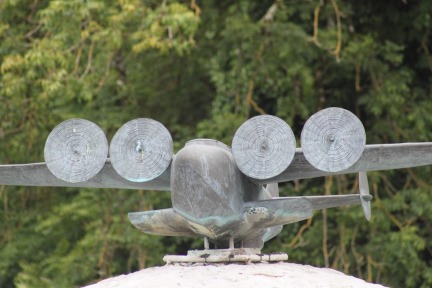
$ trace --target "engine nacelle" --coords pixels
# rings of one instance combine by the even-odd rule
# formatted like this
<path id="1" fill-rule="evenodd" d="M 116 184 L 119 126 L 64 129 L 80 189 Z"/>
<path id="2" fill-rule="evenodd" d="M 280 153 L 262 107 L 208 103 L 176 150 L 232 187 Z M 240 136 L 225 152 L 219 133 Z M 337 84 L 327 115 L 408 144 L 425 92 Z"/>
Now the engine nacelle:
<path id="1" fill-rule="evenodd" d="M 365 130 L 360 120 L 354 114 L 347 110 L 340 108 L 331 107 L 320 111 L 311 116 L 305 124 L 301 134 L 301 145 L 305 158 L 316 168 L 323 171 L 332 172 L 340 172 L 352 166 L 361 156 L 364 150 L 366 142 L 366 137 Z"/>
<path id="2" fill-rule="evenodd" d="M 144 182 L 152 180 L 160 175 L 164 172 L 171 162 L 173 153 L 173 141 L 169 132 L 160 122 L 146 118 L 141 118 L 127 122 L 117 131 L 112 140 L 110 146 L 110 157 L 113 167 L 118 174 L 129 181 L 138 182 Z"/>
<path id="3" fill-rule="evenodd" d="M 241 125 L 235 134 L 232 144 L 233 154 L 237 165 L 244 174 L 252 178 L 259 179 L 267 179 L 278 175 L 284 171 L 289 165 L 294 157 L 296 146 L 296 142 L 295 137 L 291 129 L 287 123 L 278 117 L 269 115 L 262 115 L 251 118 Z"/>
<path id="4" fill-rule="evenodd" d="M 81 119 L 70 119 L 61 123 L 52 130 L 47 139 L 45 144 L 44 153 L 45 161 L 48 168 L 56 177 L 64 181 L 72 183 L 83 182 L 92 178 L 101 171 L 107 159 L 108 153 L 108 142 L 104 133 L 99 126 L 87 120 Z"/>

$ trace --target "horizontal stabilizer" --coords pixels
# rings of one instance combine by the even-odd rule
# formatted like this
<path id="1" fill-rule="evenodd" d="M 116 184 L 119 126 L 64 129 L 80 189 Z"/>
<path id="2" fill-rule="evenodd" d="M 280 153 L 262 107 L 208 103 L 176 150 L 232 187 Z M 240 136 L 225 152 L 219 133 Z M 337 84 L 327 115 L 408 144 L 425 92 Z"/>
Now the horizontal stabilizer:
<path id="1" fill-rule="evenodd" d="M 105 163 L 101 171 L 92 178 L 83 182 L 74 183 L 63 181 L 52 174 L 45 163 L 18 164 L 8 165 L 0 165 L 0 185 L 31 186 L 73 187 L 104 188 L 135 189 L 157 190 L 164 191 L 170 191 L 170 165 L 163 174 L 152 180 L 147 182 L 138 183 L 126 180 L 117 174 L 111 164 L 109 158 Z"/>
<path id="2" fill-rule="evenodd" d="M 315 196 L 302 196 L 311 201 L 314 210 L 318 210 L 337 207 L 344 206 L 357 205 L 361 204 L 362 200 L 362 196 L 358 194 L 350 194 L 346 195 L 337 195 Z M 369 196 L 370 198 L 364 200 L 370 201 L 373 196 Z"/>
<path id="3" fill-rule="evenodd" d="M 361 204 L 366 218 L 369 220 L 371 215 L 370 210 L 370 202 L 373 197 L 368 194 L 362 194 L 362 192 L 359 194 L 337 195 L 313 196 L 291 197 L 281 198 L 284 199 L 302 199 L 304 198 L 310 201 L 314 211 L 324 209 L 338 207 L 342 206 L 359 205 Z"/>
<path id="4" fill-rule="evenodd" d="M 134 226 L 145 233 L 163 236 L 198 236 L 191 231 L 186 220 L 177 214 L 171 207 L 170 209 L 166 209 L 150 211 L 129 213 L 128 215 L 129 219 Z"/>
<path id="5" fill-rule="evenodd" d="M 303 197 L 288 197 L 284 198 L 278 198 L 267 200 L 246 202 L 244 205 L 244 215 L 247 222 L 262 228 L 288 224 L 300 221 L 309 218 L 313 216 L 313 208 L 311 202 L 307 199 Z"/>

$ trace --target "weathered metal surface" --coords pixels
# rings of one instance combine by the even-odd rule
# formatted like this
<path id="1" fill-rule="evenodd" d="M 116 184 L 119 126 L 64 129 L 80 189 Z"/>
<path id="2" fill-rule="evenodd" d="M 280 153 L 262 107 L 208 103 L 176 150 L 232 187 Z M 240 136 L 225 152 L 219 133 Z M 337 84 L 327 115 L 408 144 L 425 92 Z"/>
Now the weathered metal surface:
<path id="1" fill-rule="evenodd" d="M 277 199 L 267 200 L 273 197 L 264 187 L 255 185 L 249 182 L 237 168 L 229 148 L 218 141 L 206 139 L 190 141 L 174 158 L 172 164 L 172 174 L 171 185 L 173 209 L 169 209 L 130 214 L 131 222 L 145 233 L 164 235 L 199 235 L 209 238 L 212 243 L 221 247 L 240 245 L 251 248 L 261 248 L 264 242 L 270 239 L 279 233 L 283 225 L 306 219 L 312 216 L 313 210 L 310 202 L 306 199 Z M 273 184 L 268 187 L 274 194 L 278 193 L 277 184 Z"/>
<path id="2" fill-rule="evenodd" d="M 172 161 L 171 196 L 174 210 L 180 215 L 189 221 L 192 228 L 197 233 L 215 240 L 228 241 L 231 231 L 236 229 L 242 220 L 241 214 L 243 203 L 244 188 L 240 172 L 236 166 L 230 150 L 226 145 L 215 140 L 201 139 L 188 142 L 184 148 L 180 150 Z"/>
<path id="3" fill-rule="evenodd" d="M 244 205 L 244 217 L 247 223 L 249 223 L 258 228 L 266 228 L 274 226 L 288 224 L 304 220 L 313 216 L 313 207 L 311 202 L 305 198 L 280 197 L 278 198 L 260 201 L 246 202 Z"/>
<path id="4" fill-rule="evenodd" d="M 171 187 L 172 194 L 173 210 L 162 210 L 161 214 L 154 212 L 143 212 L 131 220 L 135 226 L 148 233 L 163 235 L 200 235 L 218 247 L 244 247 L 261 249 L 265 242 L 277 235 L 281 230 L 283 225 L 300 221 L 312 217 L 314 210 L 361 203 L 361 195 L 318 196 L 312 197 L 286 197 L 278 198 L 278 185 L 273 183 L 265 187 L 252 184 L 237 168 L 229 147 L 215 140 L 205 139 L 189 141 L 184 148 L 179 151 L 172 161 Z M 182 222 L 177 217 L 183 218 Z"/>
<path id="5" fill-rule="evenodd" d="M 277 183 L 271 183 L 267 184 L 265 189 L 270 193 L 271 197 L 279 197 L 279 187 Z"/>
<path id="6" fill-rule="evenodd" d="M 112 140 L 110 146 L 110 156 L 113 166 L 117 173 L 129 181 L 138 182 L 144 182 L 149 181 L 157 177 L 164 172 L 172 160 L 173 150 L 173 142 L 170 133 L 161 123 L 151 119 L 145 118 L 141 118 L 127 122 L 117 131 Z"/>
<path id="7" fill-rule="evenodd" d="M 122 126 L 114 137 L 110 150 L 114 159 L 112 164 L 106 157 L 99 173 L 83 182 L 75 183 L 76 179 L 62 180 L 52 174 L 45 163 L 21 165 L 0 165 L 0 185 L 54 186 L 162 190 L 172 190 L 173 209 L 130 213 L 129 218 L 136 227 L 146 233 L 169 236 L 204 236 L 206 249 L 212 245 L 219 248 L 250 248 L 261 249 L 265 242 L 277 235 L 285 225 L 312 217 L 315 210 L 341 206 L 362 204 L 366 219 L 370 218 L 370 199 L 366 171 L 406 168 L 432 164 L 432 143 L 414 143 L 375 145 L 364 145 L 364 129 L 355 117 L 343 109 L 333 108 L 312 116 L 302 135 L 302 145 L 323 151 L 304 152 L 300 149 L 295 149 L 295 141 L 290 128 L 282 120 L 272 116 L 255 117 L 240 127 L 235 137 L 239 142 L 233 151 L 227 146 L 215 140 L 199 139 L 188 142 L 176 155 L 172 157 L 172 139 L 165 127 L 158 122 L 150 119 L 139 119 L 131 121 Z M 297 197 L 279 197 L 278 182 L 332 175 L 359 172 L 359 194 L 351 195 L 307 196 Z M 84 141 L 78 142 L 86 144 L 67 146 L 74 156 L 86 156 L 91 146 Z M 219 255 L 215 261 L 254 261 L 250 255 L 229 255 L 225 258 Z M 196 262 L 196 257 L 202 259 L 201 255 L 188 255 L 189 261 Z M 243 173 L 237 167 L 242 165 Z M 67 171 L 64 175 L 75 173 Z M 63 127 L 61 131 L 70 130 Z"/>
<path id="8" fill-rule="evenodd" d="M 241 240 L 244 247 L 262 248 L 265 242 L 271 239 L 280 233 L 282 229 L 282 225 L 284 225 L 300 221 L 309 218 L 313 216 L 313 209 L 309 200 L 302 198 L 275 198 L 271 199 L 256 201 L 249 201 L 244 204 L 243 213 L 244 222 L 241 223 L 234 233 L 234 237 Z"/>
<path id="9" fill-rule="evenodd" d="M 208 250 L 196 250 L 188 251 L 188 255 L 166 255 L 163 259 L 167 264 L 182 263 L 248 263 L 271 262 L 279 262 L 288 260 L 288 255 L 284 253 L 280 253 L 262 254 L 259 249 L 240 248 L 238 249 L 230 249 Z"/>
<path id="10" fill-rule="evenodd" d="M 301 145 L 305 157 L 314 167 L 320 170 L 330 172 L 337 172 L 345 170 L 354 164 L 362 155 L 366 141 L 366 137 L 364 128 L 361 122 L 354 114 L 347 110 L 340 108 L 332 107 L 320 111 L 316 113 L 308 119 L 303 128 L 301 135 Z"/>
<path id="11" fill-rule="evenodd" d="M 171 207 L 170 209 L 165 209 L 153 211 L 138 212 L 130 213 L 128 215 L 129 219 L 134 226 L 143 232 L 150 234 L 165 236 L 196 236 L 189 227 L 187 221 L 182 217 L 177 214 Z"/>
<path id="12" fill-rule="evenodd" d="M 105 188 L 132 189 L 139 189 L 165 191 L 170 191 L 170 167 L 168 167 L 162 175 L 148 182 L 139 183 L 128 181 L 123 178 L 116 173 L 108 159 L 107 159 L 103 168 L 97 175 L 87 181 L 74 183 L 64 181 L 54 176 L 44 163 L 19 164 L 9 165 L 0 165 L 0 185 L 31 186 L 71 187 Z"/>
<path id="13" fill-rule="evenodd" d="M 108 156 L 108 143 L 104 132 L 95 124 L 87 120 L 81 119 L 71 119 L 63 122 L 54 128 L 47 138 L 44 150 L 44 154 L 47 167 L 56 177 L 64 181 L 74 183 L 87 181 L 100 172 L 104 165 Z"/>
<path id="14" fill-rule="evenodd" d="M 277 176 L 265 180 L 261 179 L 250 178 L 250 180 L 258 184 L 277 183 L 290 181 L 300 179 L 306 179 L 331 175 L 355 173 L 362 171 L 374 171 L 407 168 L 429 165 L 432 165 L 432 142 L 426 142 L 422 143 L 411 143 L 389 144 L 378 144 L 366 145 L 363 153 L 359 160 L 353 165 L 347 169 L 337 172 L 328 172 L 319 170 L 310 164 L 306 159 L 301 148 L 296 149 L 296 153 L 292 162 L 287 169 Z"/>
<path id="15" fill-rule="evenodd" d="M 232 143 L 233 154 L 237 165 L 244 174 L 253 178 L 260 179 L 265 179 L 276 176 L 286 169 L 291 162 L 295 153 L 296 143 L 295 137 L 291 129 L 285 121 L 277 117 L 269 115 L 260 115 L 252 118 L 242 124 L 235 134 Z"/>
<path id="16" fill-rule="evenodd" d="M 371 211 L 370 200 L 367 199 L 371 196 L 370 195 L 368 181 L 367 177 L 367 173 L 363 171 L 359 172 L 359 187 L 361 202 L 362 208 L 365 216 L 368 221 L 370 221 L 371 217 Z"/>
<path id="17" fill-rule="evenodd" d="M 331 208 L 343 206 L 358 205 L 362 202 L 362 196 L 358 194 L 349 194 L 345 195 L 336 195 L 314 196 L 303 196 L 299 198 L 304 198 L 308 199 L 311 203 L 313 210 L 318 210 Z M 370 201 L 373 197 L 369 195 L 364 197 L 363 201 Z M 293 197 L 288 197 L 289 199 Z"/>
<path id="18" fill-rule="evenodd" d="M 347 206 L 356 205 L 362 204 L 363 211 L 367 220 L 370 220 L 371 215 L 370 210 L 370 202 L 373 197 L 368 194 L 349 194 L 347 195 L 335 195 L 313 196 L 285 197 L 281 197 L 273 200 L 283 201 L 284 200 L 289 201 L 306 200 L 310 203 L 312 211 L 337 207 L 343 206 Z M 369 211 L 364 209 L 364 205 L 369 205 Z"/>

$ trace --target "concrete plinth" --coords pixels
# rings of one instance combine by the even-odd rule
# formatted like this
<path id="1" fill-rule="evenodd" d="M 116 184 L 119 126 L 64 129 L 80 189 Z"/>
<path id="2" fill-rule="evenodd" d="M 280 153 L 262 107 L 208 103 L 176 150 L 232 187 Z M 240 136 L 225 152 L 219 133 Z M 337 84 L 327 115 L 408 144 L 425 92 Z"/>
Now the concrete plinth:
<path id="1" fill-rule="evenodd" d="M 182 264 L 168 265 L 161 267 L 148 268 L 131 274 L 119 276 L 104 280 L 94 285 L 87 286 L 87 288 L 112 288 L 116 287 L 129 288 L 147 287 L 145 288 L 162 287 L 185 287 L 192 288 L 205 287 L 228 288 L 232 287 L 241 288 L 260 288 L 267 287 L 280 288 L 284 287 L 321 288 L 384 288 L 382 285 L 368 283 L 360 279 L 350 276 L 344 274 L 335 270 L 326 268 L 317 268 L 310 266 L 283 262 L 271 264 L 270 263 L 248 264 L 192 264 L 188 265 Z"/>

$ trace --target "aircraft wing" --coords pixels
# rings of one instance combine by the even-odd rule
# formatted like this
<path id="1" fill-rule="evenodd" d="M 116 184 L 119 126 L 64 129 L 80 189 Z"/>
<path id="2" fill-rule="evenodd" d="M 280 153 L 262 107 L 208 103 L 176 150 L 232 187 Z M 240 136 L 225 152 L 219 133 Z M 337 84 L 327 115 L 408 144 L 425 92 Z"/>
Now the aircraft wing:
<path id="1" fill-rule="evenodd" d="M 175 212 L 173 208 L 169 208 L 167 209 L 129 213 L 128 215 L 129 219 L 134 226 L 140 230 L 148 234 L 160 235 L 165 236 L 184 236 L 189 237 L 198 236 L 190 229 L 186 220 Z"/>
<path id="2" fill-rule="evenodd" d="M 159 176 L 150 181 L 144 182 L 134 182 L 126 180 L 117 174 L 111 164 L 109 158 L 100 172 L 96 176 L 85 182 L 74 183 L 70 183 L 59 179 L 52 174 L 45 163 L 18 164 L 10 165 L 0 165 L 0 185 L 33 186 L 75 187 L 104 188 L 133 189 L 155 190 L 166 191 L 170 190 L 170 166 Z"/>
<path id="3" fill-rule="evenodd" d="M 267 200 L 255 201 L 249 201 L 244 204 L 244 215 L 246 222 L 261 228 L 265 228 L 293 223 L 309 218 L 313 216 L 313 206 L 310 200 L 304 197 L 288 197 L 284 198 L 275 198 Z"/>
<path id="4" fill-rule="evenodd" d="M 422 143 L 410 143 L 388 144 L 382 144 L 366 145 L 363 153 L 359 160 L 349 168 L 339 172 L 330 172 L 322 171 L 312 166 L 306 159 L 301 148 L 297 148 L 293 160 L 287 169 L 278 175 L 274 177 L 266 179 L 261 179 L 249 178 L 254 182 L 258 184 L 262 184 L 291 181 L 298 179 L 305 179 L 333 175 L 355 173 L 363 171 L 373 171 L 406 168 L 429 165 L 432 165 L 432 142 L 426 142 Z"/>

